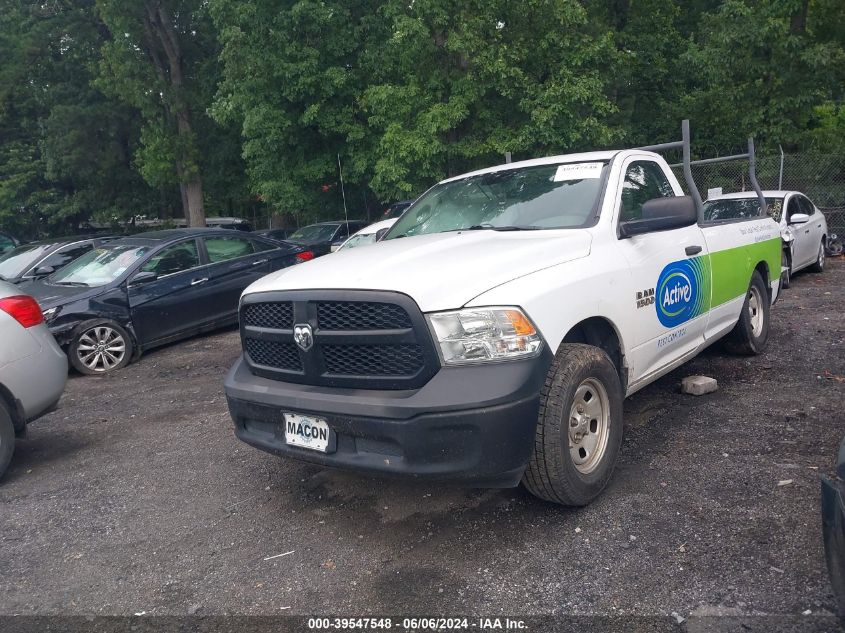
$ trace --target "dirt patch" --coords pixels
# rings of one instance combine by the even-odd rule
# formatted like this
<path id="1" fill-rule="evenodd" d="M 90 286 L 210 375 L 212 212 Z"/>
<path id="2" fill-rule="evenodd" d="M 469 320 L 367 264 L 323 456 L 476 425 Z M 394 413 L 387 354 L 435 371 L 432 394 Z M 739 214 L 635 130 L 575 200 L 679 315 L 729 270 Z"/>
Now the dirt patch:
<path id="1" fill-rule="evenodd" d="M 833 612 L 833 602 L 824 565 L 819 514 L 819 472 L 830 469 L 843 432 L 845 263 L 835 260 L 824 275 L 799 274 L 774 311 L 768 353 L 755 358 L 733 358 L 714 348 L 626 401 L 626 433 L 621 461 L 607 492 L 590 507 L 574 511 L 537 501 L 522 490 L 472 490 L 370 479 L 285 460 L 255 450 L 234 439 L 222 389 L 222 378 L 239 353 L 237 332 L 227 332 L 158 350 L 113 377 L 71 379 L 59 410 L 33 424 L 0 488 L 0 614 L 68 614 L 313 614 L 320 610 L 356 615 L 399 610 L 433 613 L 734 614 L 792 614 Z M 679 394 L 680 379 L 693 373 L 716 377 L 720 391 L 698 398 Z"/>

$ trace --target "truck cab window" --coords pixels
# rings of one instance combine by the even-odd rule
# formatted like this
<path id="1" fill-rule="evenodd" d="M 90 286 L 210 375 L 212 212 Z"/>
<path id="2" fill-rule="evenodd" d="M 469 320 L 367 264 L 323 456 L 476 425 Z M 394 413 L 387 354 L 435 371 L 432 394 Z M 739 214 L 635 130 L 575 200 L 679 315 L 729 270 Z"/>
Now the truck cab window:
<path id="1" fill-rule="evenodd" d="M 662 169 L 658 164 L 652 161 L 635 161 L 628 166 L 625 177 L 621 199 L 620 216 L 619 221 L 637 220 L 642 219 L 642 207 L 645 202 L 652 199 L 662 197 L 671 197 L 675 195 L 674 191 Z"/>

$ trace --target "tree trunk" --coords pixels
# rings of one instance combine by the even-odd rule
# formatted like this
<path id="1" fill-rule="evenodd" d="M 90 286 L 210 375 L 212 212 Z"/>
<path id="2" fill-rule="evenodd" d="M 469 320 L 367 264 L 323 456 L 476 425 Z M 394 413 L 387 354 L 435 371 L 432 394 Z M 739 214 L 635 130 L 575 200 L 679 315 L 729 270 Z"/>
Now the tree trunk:
<path id="1" fill-rule="evenodd" d="M 178 134 L 183 154 L 176 159 L 176 168 L 180 183 L 185 219 L 189 227 L 204 227 L 206 223 L 203 201 L 202 180 L 199 170 L 187 148 L 193 147 L 192 133 L 191 112 L 184 93 L 183 58 L 178 36 L 169 12 L 160 0 L 147 0 L 145 29 L 150 40 L 149 54 L 159 76 L 164 81 L 170 84 L 172 95 L 167 106 L 170 113 L 176 121 Z M 166 73 L 155 42 L 156 38 L 159 42 L 167 59 L 168 67 Z"/>

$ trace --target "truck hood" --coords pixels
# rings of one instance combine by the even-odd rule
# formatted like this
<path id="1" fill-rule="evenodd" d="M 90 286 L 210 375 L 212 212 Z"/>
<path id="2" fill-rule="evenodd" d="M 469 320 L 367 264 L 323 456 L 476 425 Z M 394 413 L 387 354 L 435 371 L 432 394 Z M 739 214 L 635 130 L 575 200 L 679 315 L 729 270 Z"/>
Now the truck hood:
<path id="1" fill-rule="evenodd" d="M 587 256 L 590 252 L 591 236 L 587 230 L 554 230 L 507 232 L 482 230 L 442 233 L 389 240 L 371 245 L 341 251 L 273 273 L 255 282 L 243 294 L 285 290 L 324 289 L 397 291 L 411 296 L 424 312 L 459 308 L 480 294 L 497 286 L 539 270 Z"/>

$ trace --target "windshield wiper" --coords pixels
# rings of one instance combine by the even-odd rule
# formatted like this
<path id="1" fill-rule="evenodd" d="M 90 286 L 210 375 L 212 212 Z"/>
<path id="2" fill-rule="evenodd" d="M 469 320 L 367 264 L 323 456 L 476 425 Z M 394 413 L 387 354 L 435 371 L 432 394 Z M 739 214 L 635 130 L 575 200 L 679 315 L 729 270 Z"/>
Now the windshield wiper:
<path id="1" fill-rule="evenodd" d="M 542 227 L 530 226 L 518 226 L 514 225 L 496 226 L 486 223 L 482 224 L 476 225 L 460 230 L 489 230 L 505 232 L 510 231 L 517 231 L 540 230 Z"/>
<path id="2" fill-rule="evenodd" d="M 65 286 L 82 287 L 90 287 L 88 283 L 73 281 L 67 281 L 61 282 L 57 281 L 53 281 L 52 284 L 55 285 Z"/>

